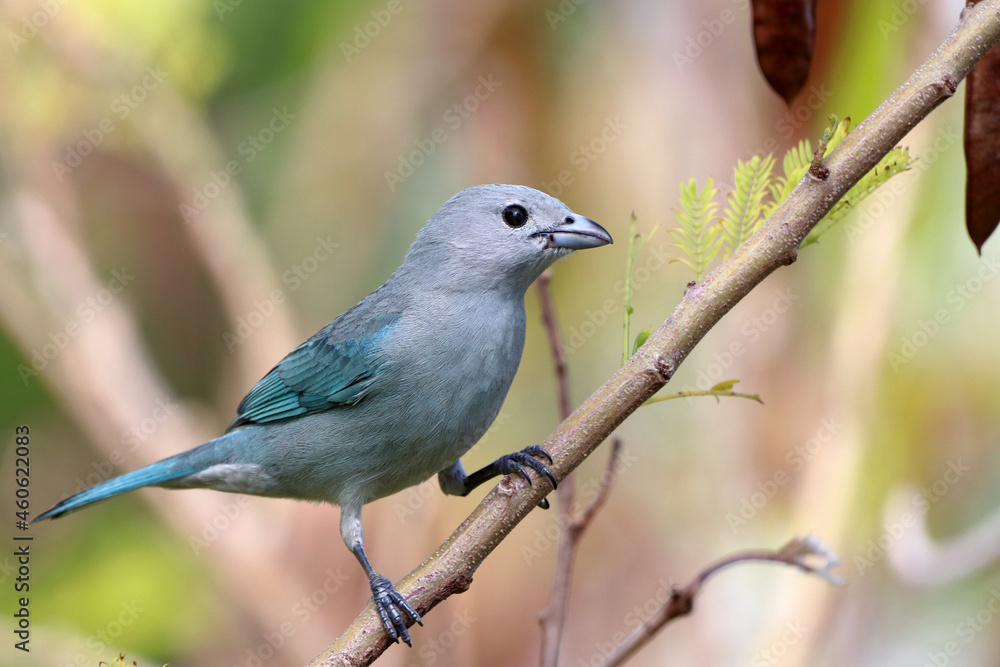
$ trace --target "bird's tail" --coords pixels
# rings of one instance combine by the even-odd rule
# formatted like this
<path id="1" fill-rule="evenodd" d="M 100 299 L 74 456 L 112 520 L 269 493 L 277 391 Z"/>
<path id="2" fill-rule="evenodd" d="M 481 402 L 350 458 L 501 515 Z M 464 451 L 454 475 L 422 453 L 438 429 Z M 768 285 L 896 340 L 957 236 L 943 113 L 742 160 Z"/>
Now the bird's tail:
<path id="1" fill-rule="evenodd" d="M 203 456 L 192 456 L 212 444 L 211 442 L 194 450 L 190 450 L 104 482 L 61 501 L 49 510 L 34 518 L 32 523 L 51 518 L 57 518 L 96 502 L 143 487 L 158 485 L 187 476 L 206 468 Z"/>

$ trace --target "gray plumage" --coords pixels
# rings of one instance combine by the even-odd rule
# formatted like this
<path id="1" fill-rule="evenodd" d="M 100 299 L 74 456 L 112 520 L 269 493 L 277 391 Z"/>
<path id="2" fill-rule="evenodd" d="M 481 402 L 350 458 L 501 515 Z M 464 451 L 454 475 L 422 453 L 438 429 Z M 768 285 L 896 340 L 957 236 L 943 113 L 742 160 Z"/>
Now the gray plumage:
<path id="1" fill-rule="evenodd" d="M 369 575 L 378 610 L 389 636 L 410 641 L 401 612 L 419 623 L 419 616 L 383 577 L 373 572 L 364 551 L 360 515 L 362 505 L 421 482 L 438 472 L 443 491 L 463 495 L 489 477 L 514 472 L 526 476 L 525 465 L 555 480 L 538 458 L 547 455 L 536 447 L 503 458 L 473 475 L 466 475 L 459 458 L 485 433 L 499 412 L 520 361 L 525 337 L 524 293 L 546 267 L 574 250 L 612 242 L 604 229 L 541 192 L 521 186 L 484 185 L 462 191 L 442 206 L 418 234 L 401 267 L 380 287 L 285 357 L 243 399 L 228 433 L 205 444 L 70 497 L 36 519 L 53 518 L 106 497 L 151 484 L 169 488 L 209 488 L 224 491 L 329 502 L 341 506 L 341 535 Z"/>

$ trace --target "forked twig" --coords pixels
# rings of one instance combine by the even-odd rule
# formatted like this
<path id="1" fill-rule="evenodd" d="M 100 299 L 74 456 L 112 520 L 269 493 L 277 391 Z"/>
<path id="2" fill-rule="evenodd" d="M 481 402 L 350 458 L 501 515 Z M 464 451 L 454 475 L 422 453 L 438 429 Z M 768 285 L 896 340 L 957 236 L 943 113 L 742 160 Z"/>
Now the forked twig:
<path id="1" fill-rule="evenodd" d="M 709 577 L 735 564 L 749 562 L 772 562 L 796 567 L 807 573 L 817 575 L 836 585 L 844 585 L 844 580 L 830 571 L 841 562 L 836 554 L 813 536 L 793 539 L 779 550 L 750 550 L 737 553 L 719 560 L 705 568 L 686 586 L 672 589 L 669 598 L 662 607 L 633 632 L 606 657 L 603 667 L 613 667 L 622 664 L 647 643 L 667 624 L 673 620 L 692 613 L 694 601 Z M 809 563 L 812 556 L 822 560 L 819 564 Z"/>

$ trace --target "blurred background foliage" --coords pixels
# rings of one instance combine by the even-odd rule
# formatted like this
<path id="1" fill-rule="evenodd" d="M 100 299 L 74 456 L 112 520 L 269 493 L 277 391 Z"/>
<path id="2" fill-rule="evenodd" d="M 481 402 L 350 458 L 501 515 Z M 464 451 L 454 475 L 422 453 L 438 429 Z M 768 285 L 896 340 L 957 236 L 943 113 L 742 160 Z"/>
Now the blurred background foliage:
<path id="1" fill-rule="evenodd" d="M 830 112 L 861 121 L 952 29 L 962 2 L 821 2 L 816 58 L 806 91 L 788 109 L 769 91 L 753 63 L 746 1 L 690 2 L 320 2 L 7 0 L 0 13 L 7 53 L 0 61 L 0 429 L 0 498 L 13 498 L 13 428 L 32 427 L 32 515 L 85 485 L 198 444 L 225 429 L 242 394 L 293 346 L 379 285 L 397 265 L 420 225 L 452 194 L 475 183 L 516 182 L 544 189 L 606 226 L 620 243 L 558 264 L 552 286 L 567 342 L 574 403 L 586 398 L 619 364 L 626 231 L 633 209 L 642 230 L 673 225 L 678 183 L 692 176 L 728 183 L 736 159 L 819 135 Z M 634 660 L 635 665 L 986 665 L 1000 660 L 1000 484 L 997 318 L 996 244 L 989 242 L 980 260 L 964 231 L 960 103 L 947 103 L 906 139 L 919 163 L 749 296 L 701 344 L 670 383 L 674 391 L 732 378 L 766 402 L 676 400 L 642 409 L 620 428 L 627 457 L 609 501 L 585 539 L 576 569 L 562 665 L 595 665 L 618 633 L 630 631 L 671 581 L 684 582 L 710 561 L 737 549 L 780 546 L 795 534 L 816 533 L 842 554 L 845 589 L 777 567 L 743 566 L 712 580 L 692 617 L 673 624 Z M 320 651 L 360 610 L 370 595 L 360 570 L 339 540 L 336 510 L 303 503 L 154 489 L 119 498 L 72 517 L 32 528 L 32 653 L 0 647 L 2 664 L 96 666 L 123 651 L 142 665 L 300 665 Z M 537 614 L 545 605 L 554 557 L 555 513 L 537 511 L 486 561 L 469 593 L 446 600 L 415 632 L 415 649 L 393 648 L 379 661 L 386 665 L 535 665 L 538 648 Z M 366 508 L 369 550 L 384 573 L 397 580 L 429 554 L 481 499 L 444 498 L 433 481 Z M 465 459 L 473 468 L 543 438 L 556 423 L 556 399 L 550 359 L 532 291 L 525 358 L 497 426 Z M 661 230 L 638 257 L 633 331 L 655 326 L 669 314 L 690 278 Z M 576 474 L 584 498 L 604 469 L 603 448 Z M 11 556 L 0 558 L 5 614 L 13 611 Z"/>

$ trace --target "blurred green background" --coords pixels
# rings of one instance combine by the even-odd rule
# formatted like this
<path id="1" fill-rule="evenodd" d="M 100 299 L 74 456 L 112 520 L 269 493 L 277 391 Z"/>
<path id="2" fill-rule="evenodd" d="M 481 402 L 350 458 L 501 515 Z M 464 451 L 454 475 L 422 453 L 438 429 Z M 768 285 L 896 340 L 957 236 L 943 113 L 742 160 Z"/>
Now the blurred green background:
<path id="1" fill-rule="evenodd" d="M 668 264 L 678 183 L 692 176 L 729 183 L 734 162 L 774 142 L 780 150 L 821 133 L 830 112 L 861 121 L 952 29 L 962 2 L 820 2 L 820 31 L 811 81 L 790 109 L 767 89 L 753 61 L 745 0 L 690 2 L 320 2 L 8 0 L 0 11 L 6 54 L 0 61 L 0 490 L 13 534 L 14 426 L 31 425 L 32 514 L 97 481 L 193 446 L 223 432 L 244 392 L 291 348 L 381 283 L 397 265 L 419 227 L 452 193 L 483 182 L 514 182 L 544 189 L 608 228 L 619 243 L 557 264 L 552 285 L 566 340 L 574 405 L 616 370 L 621 350 L 621 293 L 630 212 L 644 231 L 661 226 L 638 259 L 633 332 L 660 324 L 692 278 L 680 263 Z M 684 583 L 709 562 L 738 549 L 777 546 L 812 531 L 840 552 L 844 589 L 777 566 L 743 565 L 711 581 L 691 618 L 672 624 L 633 660 L 635 665 L 987 665 L 1000 661 L 1000 492 L 996 240 L 978 257 L 964 231 L 961 91 L 906 138 L 919 164 L 759 287 L 712 331 L 674 377 L 672 391 L 735 377 L 766 402 L 685 400 L 644 407 L 620 428 L 628 461 L 580 549 L 561 665 L 590 665 L 647 614 L 670 582 Z M 32 529 L 32 653 L 14 652 L 10 633 L 0 648 L 2 665 L 95 666 L 124 652 L 141 665 L 302 665 L 340 633 L 370 597 L 366 580 L 338 535 L 336 509 L 302 503 L 153 488 Z M 469 592 L 442 603 L 414 633 L 415 648 L 392 647 L 379 665 L 533 665 L 540 645 L 536 618 L 548 599 L 557 513 L 536 511 L 486 560 Z M 481 498 L 443 497 L 433 481 L 365 508 L 369 552 L 381 571 L 396 581 L 430 554 Z M 541 439 L 558 423 L 552 366 L 532 290 L 526 355 L 499 421 L 464 461 L 473 468 Z M 582 495 L 593 489 L 608 456 L 603 446 L 576 474 Z M 0 559 L 3 614 L 14 612 L 12 545 Z"/>

